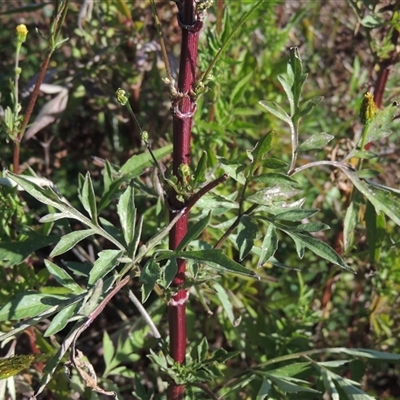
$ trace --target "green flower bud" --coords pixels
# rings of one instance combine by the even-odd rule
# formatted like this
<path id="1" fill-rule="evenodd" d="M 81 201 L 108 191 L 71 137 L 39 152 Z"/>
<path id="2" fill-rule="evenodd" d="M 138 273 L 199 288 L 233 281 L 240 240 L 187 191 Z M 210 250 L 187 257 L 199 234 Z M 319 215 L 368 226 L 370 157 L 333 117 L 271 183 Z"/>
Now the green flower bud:
<path id="1" fill-rule="evenodd" d="M 125 106 L 128 102 L 128 97 L 125 90 L 118 88 L 116 92 L 117 101 L 122 105 Z"/>

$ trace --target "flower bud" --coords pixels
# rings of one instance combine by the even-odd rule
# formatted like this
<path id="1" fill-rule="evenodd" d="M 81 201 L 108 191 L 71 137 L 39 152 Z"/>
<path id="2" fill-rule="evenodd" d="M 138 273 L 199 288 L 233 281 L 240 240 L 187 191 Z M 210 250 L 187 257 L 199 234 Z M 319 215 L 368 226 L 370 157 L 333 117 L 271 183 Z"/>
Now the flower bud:
<path id="1" fill-rule="evenodd" d="M 22 24 L 21 24 L 16 27 L 16 29 L 17 41 L 21 43 L 25 42 L 28 32 L 26 25 Z"/>

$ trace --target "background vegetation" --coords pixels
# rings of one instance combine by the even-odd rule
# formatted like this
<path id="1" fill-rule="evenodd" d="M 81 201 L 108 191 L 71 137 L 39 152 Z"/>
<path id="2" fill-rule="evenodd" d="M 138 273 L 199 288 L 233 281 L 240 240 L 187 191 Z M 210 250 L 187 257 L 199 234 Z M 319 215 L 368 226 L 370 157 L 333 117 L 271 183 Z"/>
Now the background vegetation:
<path id="1" fill-rule="evenodd" d="M 367 349 L 399 354 L 399 296 L 400 286 L 399 227 L 388 218 L 376 227 L 380 255 L 368 246 L 367 230 L 362 218 L 354 228 L 354 235 L 347 249 L 343 249 L 343 222 L 352 197 L 352 184 L 346 176 L 327 167 L 306 169 L 298 178 L 306 208 L 321 210 L 308 221 L 326 223 L 331 229 L 318 232 L 318 238 L 331 245 L 358 274 L 345 271 L 307 250 L 300 260 L 294 242 L 286 235 L 279 236 L 279 246 L 273 257 L 258 270 L 261 280 L 222 273 L 213 287 L 201 279 L 192 287 L 188 303 L 188 339 L 193 359 L 222 348 L 232 353 L 232 359 L 217 365 L 222 377 L 210 366 L 201 368 L 214 377 L 209 386 L 227 399 L 279 399 L 302 398 L 397 399 L 400 395 L 400 374 L 397 357 L 379 362 L 357 356 L 344 363 L 338 354 L 320 353 L 317 375 L 303 358 L 294 364 L 282 362 L 272 367 L 288 368 L 277 375 L 291 377 L 285 380 L 255 373 L 250 377 L 251 369 L 278 357 L 327 348 Z M 300 124 L 300 139 L 304 141 L 315 133 L 326 132 L 335 138 L 320 151 L 299 153 L 298 167 L 312 160 L 341 160 L 364 129 L 358 114 L 365 91 L 373 91 L 384 61 L 392 61 L 383 97 L 383 107 L 399 98 L 399 49 L 390 41 L 400 25 L 396 2 L 350 2 L 266 2 L 252 14 L 229 45 L 224 56 L 214 70 L 210 90 L 199 99 L 192 136 L 192 161 L 194 170 L 205 151 L 208 157 L 207 181 L 233 170 L 232 161 L 244 165 L 256 143 L 270 131 L 276 131 L 268 158 L 291 164 L 290 132 L 286 124 L 259 106 L 259 100 L 272 101 L 288 110 L 289 104 L 277 77 L 286 71 L 290 47 L 297 45 L 308 77 L 301 94 L 304 101 L 320 95 L 324 99 Z M 142 126 L 150 135 L 152 149 L 162 149 L 172 141 L 169 92 L 162 80 L 165 70 L 150 2 L 103 1 L 71 3 L 61 30 L 61 39 L 69 38 L 53 52 L 45 79 L 51 93 L 41 92 L 30 125 L 21 144 L 20 173 L 51 179 L 60 194 L 82 213 L 86 212 L 78 196 L 88 170 L 98 199 L 105 194 L 105 159 L 112 175 L 132 156 L 146 152 L 135 124 L 115 99 L 115 89 L 122 87 L 129 93 L 131 106 Z M 22 293 L 66 294 L 65 289 L 44 264 L 45 259 L 66 268 L 80 286 L 100 250 L 113 247 L 107 239 L 89 237 L 61 256 L 49 257 L 62 233 L 84 229 L 79 221 L 40 224 L 38 220 L 50 210 L 22 191 L 0 186 L 0 304 L 4 305 Z M 159 350 L 158 343 L 125 291 L 120 291 L 81 337 L 77 345 L 92 365 L 103 388 L 117 392 L 121 399 L 165 397 L 165 370 L 147 356 Z M 48 38 L 56 3 L 1 2 L 0 11 L 1 68 L 0 83 L 2 113 L 12 104 L 16 40 L 15 25 L 24 23 L 30 32 L 20 52 L 19 92 L 23 115 L 48 44 L 41 35 Z M 27 398 L 38 388 L 44 366 L 67 335 L 67 327 L 47 336 L 51 318 L 3 341 L 3 355 L 37 354 L 36 362 L 18 375 L 1 381 L 1 394 L 10 398 Z M 217 1 L 208 11 L 199 51 L 201 72 L 205 70 L 234 25 L 253 3 Z M 215 189 L 210 203 L 201 200 L 193 212 L 193 222 L 214 210 L 208 228 L 198 239 L 197 248 L 214 246 L 236 214 L 229 206 L 241 188 L 237 180 L 229 179 Z M 141 243 L 145 243 L 167 223 L 157 189 L 154 167 L 149 167 L 136 180 L 136 208 L 143 221 Z M 399 123 L 396 117 L 391 126 L 392 134 L 373 143 L 371 150 L 379 156 L 365 162 L 380 173 L 373 180 L 383 185 L 399 189 Z M 175 3 L 159 1 L 157 7 L 173 75 L 178 74 L 181 32 Z M 61 367 L 56 370 L 44 393 L 45 398 L 66 399 L 79 392 L 83 398 L 101 398 L 102 394 L 92 392 L 74 370 L 69 381 Z M 168 335 L 165 303 L 153 292 L 144 305 L 165 341 Z M 259 260 L 253 252 L 242 259 L 234 234 L 223 246 L 224 253 L 254 271 Z M 6 129 L 0 130 L 0 160 L 2 169 L 12 170 L 14 146 Z M 339 397 L 326 389 L 329 375 L 322 368 L 332 368 L 339 377 L 361 383 L 360 393 L 348 391 L 334 378 Z M 111 197 L 102 211 L 102 218 L 119 227 L 117 198 Z M 128 287 L 141 299 L 143 281 L 131 280 Z M 9 332 L 16 323 L 2 316 L 1 332 Z M 186 395 L 201 399 L 208 397 L 195 385 Z M 273 379 L 268 397 L 262 397 L 262 386 Z M 259 247 L 266 232 L 266 225 L 256 238 Z M 171 164 L 170 148 L 161 162 Z M 251 190 L 256 192 L 264 186 L 255 182 Z M 368 214 L 366 203 L 361 205 L 359 212 Z"/>

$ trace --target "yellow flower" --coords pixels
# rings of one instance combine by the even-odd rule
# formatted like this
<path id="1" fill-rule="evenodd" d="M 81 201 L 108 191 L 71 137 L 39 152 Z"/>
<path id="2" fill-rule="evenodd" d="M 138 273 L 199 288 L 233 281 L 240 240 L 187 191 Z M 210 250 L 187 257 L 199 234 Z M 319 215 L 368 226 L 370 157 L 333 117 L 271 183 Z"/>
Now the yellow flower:
<path id="1" fill-rule="evenodd" d="M 17 41 L 21 43 L 25 42 L 27 34 L 28 34 L 28 30 L 26 26 L 27 25 L 21 24 L 16 27 L 16 29 Z"/>
<path id="2" fill-rule="evenodd" d="M 374 97 L 370 92 L 366 92 L 363 99 L 360 109 L 360 116 L 361 120 L 364 124 L 372 121 L 376 115 L 378 111 L 378 109 L 374 101 Z"/>

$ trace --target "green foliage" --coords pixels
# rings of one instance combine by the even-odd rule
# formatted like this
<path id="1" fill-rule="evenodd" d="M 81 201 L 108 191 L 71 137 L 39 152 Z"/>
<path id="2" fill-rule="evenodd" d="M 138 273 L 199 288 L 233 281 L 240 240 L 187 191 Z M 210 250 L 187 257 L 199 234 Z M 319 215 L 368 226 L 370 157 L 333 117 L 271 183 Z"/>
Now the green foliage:
<path id="1" fill-rule="evenodd" d="M 160 164 L 169 161 L 172 145 L 163 145 L 168 123 L 164 123 L 166 113 L 155 93 L 162 95 L 160 72 L 155 64 L 145 71 L 132 68 L 132 40 L 150 40 L 144 22 L 146 4 L 131 10 L 124 1 L 100 1 L 82 18 L 75 3 L 70 6 L 81 26 L 68 32 L 70 60 L 61 52 L 54 52 L 54 63 L 74 71 L 70 105 L 88 125 L 67 137 L 74 142 L 90 132 L 107 131 L 107 161 L 103 162 L 101 171 L 71 162 L 77 186 L 60 171 L 54 171 L 53 182 L 28 174 L 3 173 L 0 183 L 0 247 L 1 279 L 0 340 L 3 345 L 27 332 L 35 332 L 37 346 L 46 364 L 42 374 L 31 368 L 32 356 L 6 359 L 1 365 L 2 379 L 10 379 L 25 368 L 35 377 L 36 396 L 49 389 L 61 399 L 69 399 L 73 390 L 85 398 L 100 398 L 100 394 L 141 399 L 162 398 L 168 380 L 187 386 L 187 398 L 202 399 L 213 394 L 222 398 L 286 399 L 322 397 L 325 393 L 333 399 L 379 399 L 371 362 L 399 364 L 397 294 L 400 286 L 399 237 L 400 214 L 399 191 L 378 180 L 384 169 L 378 150 L 366 151 L 366 142 L 388 143 L 399 108 L 394 102 L 365 121 L 362 133 L 338 160 L 327 154 L 327 146 L 337 142 L 337 132 L 353 123 L 359 68 L 355 57 L 353 84 L 344 118 L 328 113 L 321 94 L 310 89 L 318 65 L 308 54 L 303 61 L 298 48 L 292 47 L 288 56 L 282 53 L 289 32 L 300 34 L 298 23 L 305 24 L 308 4 L 295 11 L 282 27 L 276 20 L 275 6 L 270 2 L 232 2 L 221 17 L 222 25 L 212 24 L 206 28 L 201 59 L 201 77 L 194 92 L 199 104 L 194 131 L 192 165 L 181 164 L 181 182 Z M 164 310 L 177 289 L 171 286 L 179 259 L 187 259 L 188 323 L 189 348 L 184 366 L 170 358 Z M 138 84 L 147 98 L 138 116 L 150 133 L 143 137 L 149 150 L 151 141 L 157 148 L 148 153 L 138 148 L 120 157 L 128 136 L 116 129 L 120 115 L 110 98 L 122 81 L 127 88 Z M 22 121 L 11 87 L 10 104 L 5 107 L 2 141 L 14 139 Z M 190 211 L 190 229 L 175 251 L 167 250 L 167 237 L 176 222 Z M 178 193 L 185 208 L 174 214 L 162 197 L 171 189 Z M 327 167 L 343 172 L 352 193 L 347 195 L 340 185 L 329 181 Z M 95 363 L 97 357 L 81 337 L 86 329 L 103 351 L 103 364 Z M 361 22 L 368 29 L 379 29 L 383 23 L 376 12 Z M 59 364 L 72 366 L 71 384 L 66 382 Z M 230 179 L 209 191 L 204 189 L 226 173 Z M 83 84 L 87 96 L 85 109 L 78 93 Z M 21 145 L 22 158 L 27 158 L 32 150 Z M 47 128 L 59 138 L 63 128 Z M 96 96 L 89 90 L 88 78 L 94 84 Z M 390 50 L 386 42 L 378 58 Z M 167 213 L 174 215 L 169 223 L 164 222 Z M 146 309 L 135 298 L 137 290 Z M 128 297 L 136 307 L 124 305 Z M 1 92 L 10 90 L 2 81 Z M 2 165 L 10 169 L 10 157 Z M 167 15 L 172 10 L 161 4 Z M 359 384 L 365 374 L 368 383 Z M 342 239 L 344 252 L 337 245 Z M 171 24 L 170 17 L 161 23 Z"/>

